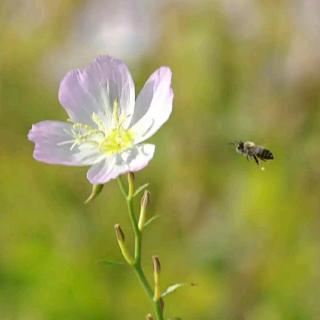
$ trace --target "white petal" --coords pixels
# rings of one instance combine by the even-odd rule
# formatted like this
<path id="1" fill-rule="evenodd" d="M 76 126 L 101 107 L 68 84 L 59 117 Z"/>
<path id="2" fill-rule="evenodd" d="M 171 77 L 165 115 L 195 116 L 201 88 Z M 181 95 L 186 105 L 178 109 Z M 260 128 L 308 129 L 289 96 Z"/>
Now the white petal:
<path id="1" fill-rule="evenodd" d="M 173 92 L 171 86 L 171 81 L 172 75 L 171 70 L 167 67 L 162 67 L 154 72 L 146 82 L 137 99 L 135 106 L 134 114 L 132 118 L 130 126 L 136 138 L 135 143 L 141 142 L 147 139 L 155 133 L 168 119 L 172 111 Z"/>
<path id="2" fill-rule="evenodd" d="M 28 138 L 35 143 L 35 147 L 33 155 L 36 160 L 51 164 L 60 164 L 74 166 L 92 165 L 101 159 L 98 158 L 101 157 L 96 147 L 87 144 L 79 146 L 70 147 L 73 145 L 71 132 L 72 125 L 68 123 L 56 121 L 43 121 L 33 125 L 31 130 L 29 131 Z"/>
<path id="3" fill-rule="evenodd" d="M 89 181 L 93 184 L 103 184 L 109 181 L 109 180 L 117 178 L 120 175 L 129 172 L 135 172 L 140 170 L 144 168 L 149 162 L 152 158 L 155 150 L 155 146 L 151 144 L 145 144 L 136 146 L 123 152 L 123 153 L 111 156 L 92 166 L 89 170 L 87 176 Z"/>
<path id="4" fill-rule="evenodd" d="M 116 157 L 113 156 L 106 158 L 94 165 L 88 170 L 87 175 L 88 180 L 93 184 L 103 184 L 110 180 L 115 178 L 119 175 L 116 169 L 114 164 L 115 162 L 115 158 Z"/>
<path id="5" fill-rule="evenodd" d="M 140 145 L 137 145 L 132 148 L 125 151 L 121 154 L 117 156 L 117 163 L 124 163 L 127 167 L 129 172 L 135 172 L 140 170 L 147 166 L 149 162 L 153 157 L 155 149 L 155 145 L 151 144 L 144 144 Z"/>
<path id="6" fill-rule="evenodd" d="M 67 112 L 71 120 L 78 122 L 95 126 L 95 124 L 92 120 L 92 114 L 95 113 L 106 122 L 107 126 L 112 118 L 112 111 L 115 99 L 117 99 L 119 103 L 120 114 L 125 116 L 130 120 L 133 113 L 135 95 L 134 88 L 134 84 L 130 73 L 125 64 L 121 61 L 108 56 L 99 56 L 84 70 L 77 69 L 70 72 L 65 76 L 60 85 L 59 94 L 59 101 Z"/>

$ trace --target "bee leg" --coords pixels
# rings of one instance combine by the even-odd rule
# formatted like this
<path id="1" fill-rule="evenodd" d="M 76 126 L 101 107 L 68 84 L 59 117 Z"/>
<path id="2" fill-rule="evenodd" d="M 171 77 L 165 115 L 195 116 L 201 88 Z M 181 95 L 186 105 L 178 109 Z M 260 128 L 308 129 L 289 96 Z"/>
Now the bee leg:
<path id="1" fill-rule="evenodd" d="M 250 156 L 246 155 L 247 160 L 249 161 L 249 157 Z"/>
<path id="2" fill-rule="evenodd" d="M 258 165 L 259 165 L 259 161 L 257 157 L 254 155 L 253 156 L 253 157 L 255 161 L 257 164 Z"/>
<path id="3" fill-rule="evenodd" d="M 257 155 L 257 158 L 265 162 L 266 162 L 266 158 L 265 160 L 261 155 Z"/>

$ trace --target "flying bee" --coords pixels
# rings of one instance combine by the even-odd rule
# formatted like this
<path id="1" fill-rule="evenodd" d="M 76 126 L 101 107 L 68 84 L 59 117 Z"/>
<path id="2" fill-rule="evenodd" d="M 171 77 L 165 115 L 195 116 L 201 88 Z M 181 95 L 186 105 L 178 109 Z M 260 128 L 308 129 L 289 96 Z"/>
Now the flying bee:
<path id="1" fill-rule="evenodd" d="M 274 159 L 272 152 L 262 146 L 257 145 L 253 142 L 249 141 L 243 142 L 244 141 L 240 141 L 238 142 L 234 142 L 230 144 L 233 144 L 236 148 L 237 152 L 246 156 L 248 160 L 253 158 L 257 164 L 258 166 L 259 164 L 259 159 L 263 161 L 270 160 Z"/>

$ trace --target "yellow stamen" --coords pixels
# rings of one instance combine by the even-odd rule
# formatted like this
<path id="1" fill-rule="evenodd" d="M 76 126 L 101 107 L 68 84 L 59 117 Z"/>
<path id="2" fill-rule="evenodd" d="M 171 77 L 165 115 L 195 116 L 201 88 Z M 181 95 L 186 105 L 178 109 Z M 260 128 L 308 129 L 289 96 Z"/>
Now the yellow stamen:
<path id="1" fill-rule="evenodd" d="M 118 100 L 117 99 L 114 101 L 113 112 L 113 128 L 109 131 L 107 135 L 100 144 L 100 149 L 103 153 L 110 154 L 114 154 L 119 153 L 132 146 L 134 139 L 132 132 L 129 130 L 124 129 L 122 125 L 124 121 L 120 121 Z"/>
<path id="2" fill-rule="evenodd" d="M 116 128 L 111 130 L 111 131 L 107 136 L 100 144 L 100 150 L 104 153 L 111 154 L 115 154 L 120 152 L 126 149 L 132 145 L 134 140 L 131 132 L 124 129 L 120 126 Z"/>
<path id="3" fill-rule="evenodd" d="M 119 123 L 119 107 L 118 100 L 116 99 L 114 100 L 113 111 L 113 119 L 115 122 L 116 127 Z"/>
<path id="4" fill-rule="evenodd" d="M 98 129 L 93 128 L 87 124 L 77 123 L 73 124 L 71 132 L 74 138 L 74 141 L 68 141 L 69 144 L 73 142 L 71 149 L 78 145 L 85 143 L 90 143 L 98 146 L 101 152 L 107 154 L 116 154 L 121 152 L 132 146 L 134 141 L 134 137 L 131 131 L 123 128 L 123 124 L 126 118 L 125 116 L 119 114 L 119 106 L 118 101 L 119 100 L 115 99 L 113 107 L 111 128 L 109 130 L 106 128 L 102 118 L 97 114 L 93 113 L 91 117 L 92 120 L 96 125 Z"/>

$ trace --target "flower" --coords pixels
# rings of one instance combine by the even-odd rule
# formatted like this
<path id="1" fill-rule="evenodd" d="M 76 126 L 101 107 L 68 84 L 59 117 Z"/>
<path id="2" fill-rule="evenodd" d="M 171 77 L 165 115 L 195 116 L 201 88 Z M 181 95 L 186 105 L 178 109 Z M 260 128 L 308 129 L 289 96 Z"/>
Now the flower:
<path id="1" fill-rule="evenodd" d="M 127 172 L 134 172 L 143 169 L 153 157 L 155 149 L 153 144 L 142 143 L 154 134 L 168 119 L 172 110 L 173 92 L 171 86 L 172 73 L 168 67 L 161 67 L 150 76 L 135 101 L 135 93 L 134 84 L 130 73 L 123 61 L 104 55 L 98 57 L 86 68 L 82 70 L 78 69 L 69 72 L 61 82 L 59 90 L 59 100 L 69 116 L 68 122 L 54 121 L 44 121 L 34 124 L 28 135 L 29 140 L 35 143 L 33 156 L 36 160 L 51 164 L 58 164 L 72 166 L 91 166 L 87 173 L 88 180 L 93 184 L 103 184 Z"/>

